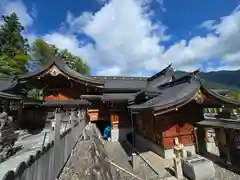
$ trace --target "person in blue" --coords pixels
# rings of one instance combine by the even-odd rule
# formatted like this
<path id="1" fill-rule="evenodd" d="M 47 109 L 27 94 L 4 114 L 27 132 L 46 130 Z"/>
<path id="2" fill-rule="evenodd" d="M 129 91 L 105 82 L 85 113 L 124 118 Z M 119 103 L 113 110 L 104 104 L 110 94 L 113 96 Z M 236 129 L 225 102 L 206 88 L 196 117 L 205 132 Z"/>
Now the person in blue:
<path id="1" fill-rule="evenodd" d="M 110 137 L 111 133 L 111 126 L 108 124 L 107 124 L 104 129 L 103 136 L 104 139 L 106 140 Z"/>

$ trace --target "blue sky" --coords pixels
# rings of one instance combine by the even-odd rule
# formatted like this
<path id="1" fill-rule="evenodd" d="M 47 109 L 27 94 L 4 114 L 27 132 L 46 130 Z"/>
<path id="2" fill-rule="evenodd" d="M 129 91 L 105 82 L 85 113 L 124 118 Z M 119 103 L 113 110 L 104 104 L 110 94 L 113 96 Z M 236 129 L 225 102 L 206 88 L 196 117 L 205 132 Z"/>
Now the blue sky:
<path id="1" fill-rule="evenodd" d="M 226 70 L 235 70 L 240 69 L 240 41 L 238 40 L 240 35 L 240 13 L 239 8 L 240 0 L 180 0 L 76 0 L 0 0 L 0 14 L 8 14 L 15 11 L 19 16 L 21 23 L 27 28 L 23 35 L 28 38 L 30 43 L 37 38 L 42 38 L 47 42 L 55 45 L 61 49 L 67 49 L 76 55 L 80 56 L 89 63 L 92 69 L 92 74 L 103 75 L 151 75 L 173 62 L 173 68 L 189 71 L 199 68 L 203 71 Z"/>

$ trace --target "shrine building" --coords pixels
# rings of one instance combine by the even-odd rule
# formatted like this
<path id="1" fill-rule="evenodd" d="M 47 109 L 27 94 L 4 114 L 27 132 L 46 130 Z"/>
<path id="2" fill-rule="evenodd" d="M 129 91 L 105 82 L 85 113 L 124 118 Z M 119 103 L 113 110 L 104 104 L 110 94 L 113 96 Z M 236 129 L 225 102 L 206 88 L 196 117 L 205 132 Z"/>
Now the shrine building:
<path id="1" fill-rule="evenodd" d="M 184 147 L 185 151 L 196 152 L 202 142 L 195 127 L 196 123 L 204 120 L 204 108 L 220 108 L 225 107 L 234 108 L 240 106 L 240 102 L 231 100 L 205 87 L 198 75 L 198 70 L 179 78 L 175 78 L 173 69 L 170 65 L 161 71 L 151 77 L 135 77 L 113 76 L 85 76 L 76 72 L 67 66 L 64 61 L 56 57 L 51 57 L 42 68 L 33 73 L 29 73 L 19 76 L 1 80 L 0 85 L 0 91 L 20 95 L 23 89 L 29 86 L 38 88 L 43 90 L 44 102 L 28 103 L 23 107 L 38 105 L 38 109 L 41 109 L 42 104 L 58 101 L 60 103 L 72 102 L 78 100 L 82 102 L 91 104 L 88 111 L 90 121 L 97 124 L 101 132 L 107 123 L 111 126 L 111 142 L 126 140 L 129 133 L 134 132 L 133 138 L 133 142 L 136 146 L 139 144 L 153 150 L 165 158 L 173 158 L 176 137 Z"/>

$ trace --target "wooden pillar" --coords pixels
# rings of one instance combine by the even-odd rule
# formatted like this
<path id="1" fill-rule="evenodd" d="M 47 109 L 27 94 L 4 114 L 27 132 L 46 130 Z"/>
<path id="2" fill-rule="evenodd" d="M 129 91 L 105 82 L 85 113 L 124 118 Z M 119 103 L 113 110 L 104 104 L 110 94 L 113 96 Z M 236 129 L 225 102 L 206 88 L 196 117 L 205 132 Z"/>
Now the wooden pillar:
<path id="1" fill-rule="evenodd" d="M 197 130 L 197 136 L 198 140 L 197 138 L 199 150 L 199 154 L 203 155 L 208 151 L 206 150 L 205 137 L 206 135 L 204 127 L 198 127 Z"/>
<path id="2" fill-rule="evenodd" d="M 9 113 L 9 111 L 10 101 L 8 99 L 4 99 L 4 103 L 3 101 L 4 105 L 3 111 L 5 111 L 3 112 Z"/>
<path id="3" fill-rule="evenodd" d="M 71 110 L 70 113 L 70 127 L 73 129 L 74 128 L 74 124 L 75 116 L 74 110 Z"/>
<path id="4" fill-rule="evenodd" d="M 119 121 L 119 115 L 115 112 L 111 112 L 110 117 L 112 129 L 118 129 Z"/>
<path id="5" fill-rule="evenodd" d="M 55 128 L 54 136 L 55 144 L 58 144 L 60 140 L 60 131 L 61 127 L 62 115 L 60 109 L 57 109 L 55 115 L 55 119 L 56 123 L 55 126 L 54 130 Z"/>
<path id="6" fill-rule="evenodd" d="M 226 159 L 227 164 L 231 164 L 231 154 L 230 156 L 231 150 L 231 142 L 230 144 L 231 140 L 230 136 L 231 130 L 226 129 L 225 131 L 226 141 L 226 148 L 227 146 L 226 150 L 226 154 L 227 158 L 226 156 L 227 160 Z"/>
<path id="7" fill-rule="evenodd" d="M 17 112 L 18 110 L 17 117 L 17 121 L 16 119 L 17 122 L 16 123 L 18 127 L 21 127 L 21 123 L 22 117 L 21 119 L 23 108 L 21 104 L 19 104 L 18 108 Z"/>
<path id="8" fill-rule="evenodd" d="M 117 142 L 119 139 L 119 131 L 118 127 L 119 123 L 119 116 L 115 113 L 117 112 L 112 112 L 110 113 L 111 127 L 111 141 L 113 142 Z"/>

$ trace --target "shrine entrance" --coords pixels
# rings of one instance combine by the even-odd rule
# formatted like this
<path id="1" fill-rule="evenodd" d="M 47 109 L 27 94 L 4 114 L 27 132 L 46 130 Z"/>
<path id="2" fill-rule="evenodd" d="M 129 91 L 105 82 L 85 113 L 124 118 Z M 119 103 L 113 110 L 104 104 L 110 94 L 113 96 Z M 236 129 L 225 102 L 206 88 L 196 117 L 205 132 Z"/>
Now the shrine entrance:
<path id="1" fill-rule="evenodd" d="M 101 133 L 105 140 L 106 139 L 107 139 L 111 137 L 111 127 L 110 118 L 109 118 L 107 113 L 101 114 L 100 115 L 101 111 L 98 109 L 89 109 L 88 112 L 89 118 L 91 122 L 92 123 L 96 124 L 96 125 L 100 131 Z"/>
<path id="2" fill-rule="evenodd" d="M 111 135 L 106 133 L 110 132 L 111 129 L 110 128 L 111 128 L 110 123 L 110 121 L 105 119 L 101 119 L 103 120 L 92 121 L 92 123 L 96 124 L 96 125 L 100 131 L 102 135 L 103 136 L 105 136 L 108 137 L 106 136 L 111 137 L 109 136 Z M 108 131 L 107 128 L 109 128 L 109 129 Z"/>

